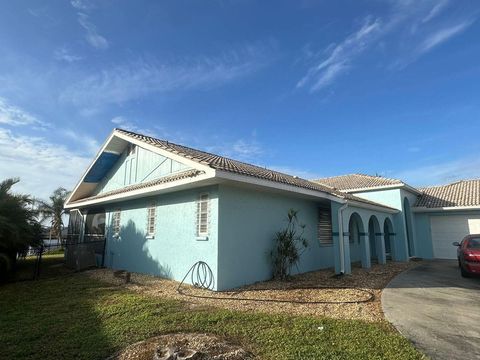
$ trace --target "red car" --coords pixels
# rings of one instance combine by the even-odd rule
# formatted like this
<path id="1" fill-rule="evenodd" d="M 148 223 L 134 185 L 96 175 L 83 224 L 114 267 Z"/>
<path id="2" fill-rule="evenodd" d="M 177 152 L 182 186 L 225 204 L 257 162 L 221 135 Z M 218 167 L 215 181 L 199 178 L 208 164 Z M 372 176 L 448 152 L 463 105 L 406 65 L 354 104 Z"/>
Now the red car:
<path id="1" fill-rule="evenodd" d="M 458 262 L 461 272 L 462 277 L 468 277 L 475 274 L 480 275 L 480 234 L 466 236 L 460 243 L 454 241 L 453 245 L 457 246 L 457 254 Z"/>

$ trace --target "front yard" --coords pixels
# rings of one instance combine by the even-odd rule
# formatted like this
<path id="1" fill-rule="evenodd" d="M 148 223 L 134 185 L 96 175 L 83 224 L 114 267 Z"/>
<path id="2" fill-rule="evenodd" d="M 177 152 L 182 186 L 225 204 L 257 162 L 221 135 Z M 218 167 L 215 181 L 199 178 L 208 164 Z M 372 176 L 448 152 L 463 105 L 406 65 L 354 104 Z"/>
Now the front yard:
<path id="1" fill-rule="evenodd" d="M 253 311 L 241 311 L 204 306 L 192 306 L 190 302 L 140 291 L 94 278 L 84 273 L 53 275 L 48 271 L 49 276 L 37 281 L 21 282 L 0 287 L 0 358 L 37 359 L 103 359 L 128 345 L 160 334 L 186 332 L 216 334 L 239 344 L 263 359 L 421 359 L 422 355 L 405 339 L 397 333 L 383 320 L 371 321 L 336 319 L 320 316 L 289 315 L 277 313 L 270 314 Z"/>

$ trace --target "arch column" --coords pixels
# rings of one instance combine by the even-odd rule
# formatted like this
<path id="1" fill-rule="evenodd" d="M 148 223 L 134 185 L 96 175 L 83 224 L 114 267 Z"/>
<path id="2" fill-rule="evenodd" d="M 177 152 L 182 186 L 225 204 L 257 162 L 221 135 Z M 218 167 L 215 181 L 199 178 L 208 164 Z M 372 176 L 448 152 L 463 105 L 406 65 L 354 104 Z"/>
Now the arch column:
<path id="1" fill-rule="evenodd" d="M 370 245 L 368 233 L 362 232 L 360 233 L 359 234 L 360 238 L 361 254 L 361 259 L 362 267 L 365 268 L 370 268 L 371 266 L 371 258 Z"/>
<path id="2" fill-rule="evenodd" d="M 385 244 L 384 233 L 378 232 L 380 233 L 375 233 L 375 241 L 376 245 L 377 259 L 379 264 L 386 264 L 386 259 Z"/>
<path id="3" fill-rule="evenodd" d="M 351 264 L 350 247 L 350 243 L 349 239 L 350 237 L 349 232 L 345 232 L 343 233 L 344 253 L 344 273 L 347 274 L 351 274 Z"/>
<path id="4" fill-rule="evenodd" d="M 395 261 L 400 261 L 400 260 L 397 255 L 396 246 L 396 233 L 392 232 L 390 234 L 389 232 L 389 237 L 391 248 L 391 259 Z"/>

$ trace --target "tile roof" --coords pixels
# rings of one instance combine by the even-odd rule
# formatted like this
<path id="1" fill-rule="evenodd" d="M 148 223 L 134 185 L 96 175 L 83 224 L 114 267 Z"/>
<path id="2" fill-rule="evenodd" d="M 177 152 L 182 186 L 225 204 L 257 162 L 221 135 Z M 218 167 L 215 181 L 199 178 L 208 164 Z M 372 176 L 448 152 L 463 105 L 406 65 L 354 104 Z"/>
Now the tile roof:
<path id="1" fill-rule="evenodd" d="M 205 172 L 195 169 L 191 169 L 189 170 L 183 171 L 175 174 L 159 178 L 151 181 L 130 185 L 125 187 L 102 193 L 92 196 L 86 198 L 82 198 L 75 201 L 71 202 L 71 204 L 80 203 L 86 201 L 95 200 L 118 194 L 127 193 L 132 191 L 150 187 L 153 186 L 171 182 L 197 176 Z"/>
<path id="2" fill-rule="evenodd" d="M 447 185 L 427 187 L 418 189 L 424 193 L 418 197 L 415 207 L 435 208 L 446 207 L 476 206 L 480 206 L 480 179 L 474 180 L 463 180 Z"/>
<path id="3" fill-rule="evenodd" d="M 349 174 L 339 176 L 323 178 L 314 180 L 315 182 L 329 186 L 341 191 L 360 189 L 373 188 L 386 186 L 393 185 L 405 185 L 401 180 L 395 179 L 387 178 L 379 176 L 374 176 L 362 174 Z"/>
<path id="4" fill-rule="evenodd" d="M 390 209 L 392 208 L 348 194 L 342 193 L 328 185 L 310 181 L 294 176 L 235 160 L 229 158 L 195 149 L 163 140 L 117 128 L 116 131 L 132 138 L 170 152 L 215 169 L 265 180 L 306 189 L 323 192 L 334 196 Z"/>

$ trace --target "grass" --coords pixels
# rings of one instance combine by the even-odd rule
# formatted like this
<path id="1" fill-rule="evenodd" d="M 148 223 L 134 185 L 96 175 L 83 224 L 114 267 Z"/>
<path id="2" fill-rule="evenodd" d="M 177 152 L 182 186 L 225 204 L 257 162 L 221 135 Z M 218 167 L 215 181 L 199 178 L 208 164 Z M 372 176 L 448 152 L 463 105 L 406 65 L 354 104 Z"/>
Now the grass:
<path id="1" fill-rule="evenodd" d="M 172 332 L 205 332 L 224 336 L 240 343 L 263 359 L 421 359 L 422 355 L 414 349 L 408 341 L 395 332 L 385 323 L 366 323 L 361 321 L 325 319 L 229 311 L 216 309 L 193 309 L 178 301 L 150 297 L 97 281 L 80 274 L 47 277 L 38 281 L 21 282 L 0 287 L 0 358 L 45 359 L 103 359 L 129 344 L 160 334 Z M 47 259 L 52 263 L 56 259 Z"/>

